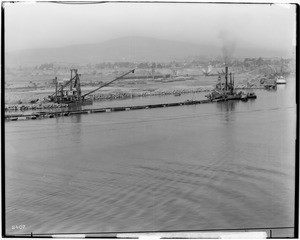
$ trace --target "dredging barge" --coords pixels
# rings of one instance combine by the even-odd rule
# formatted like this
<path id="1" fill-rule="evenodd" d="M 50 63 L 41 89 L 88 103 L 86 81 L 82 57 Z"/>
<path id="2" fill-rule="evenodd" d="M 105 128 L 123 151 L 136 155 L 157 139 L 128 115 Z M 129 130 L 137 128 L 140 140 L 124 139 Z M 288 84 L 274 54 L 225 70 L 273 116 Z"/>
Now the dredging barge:
<path id="1" fill-rule="evenodd" d="M 91 94 L 108 85 L 118 80 L 131 73 L 134 73 L 135 69 L 133 69 L 118 77 L 113 80 L 108 82 L 93 90 L 87 93 L 82 95 L 81 93 L 80 74 L 78 74 L 78 70 L 76 69 L 71 69 L 71 75 L 70 80 L 65 83 L 60 85 L 59 90 L 58 87 L 58 83 L 57 78 L 56 76 L 54 80 L 55 86 L 55 92 L 47 98 L 45 100 L 48 102 L 67 105 L 68 107 L 79 106 L 92 105 L 93 103 L 93 99 L 87 97 Z M 69 85 L 70 85 L 70 90 L 65 90 L 63 89 Z M 73 82 L 74 80 L 74 84 L 73 86 Z"/>
<path id="2" fill-rule="evenodd" d="M 234 74 L 230 72 L 229 74 L 227 65 L 225 68 L 225 72 L 219 73 L 218 76 L 218 81 L 215 88 L 210 94 L 206 95 L 206 97 L 210 100 L 214 102 L 224 101 L 233 100 L 239 100 L 246 101 L 249 99 L 253 99 L 257 98 L 257 97 L 254 92 L 249 93 L 245 93 L 241 91 L 237 92 L 235 89 L 234 84 Z"/>
<path id="3" fill-rule="evenodd" d="M 251 93 L 237 92 L 234 88 L 234 76 L 232 73 L 228 74 L 228 67 L 226 67 L 224 72 L 218 76 L 218 81 L 214 90 L 209 94 L 205 96 L 209 99 L 203 100 L 189 100 L 182 102 L 155 104 L 141 105 L 135 106 L 115 107 L 99 108 L 95 109 L 73 110 L 64 110 L 62 109 L 54 111 L 39 111 L 34 113 L 28 114 L 17 114 L 5 115 L 5 120 L 10 121 L 24 120 L 31 119 L 37 119 L 50 118 L 82 114 L 100 113 L 109 112 L 127 111 L 131 110 L 148 109 L 169 107 L 200 104 L 216 102 L 221 102 L 235 100 L 247 101 L 249 99 L 253 99 L 257 98 L 253 92 Z M 68 82 L 64 85 L 71 84 L 71 90 L 72 88 L 72 81 L 75 80 L 74 86 L 76 87 L 76 91 L 72 90 L 73 92 L 71 95 L 64 91 L 62 86 L 60 90 L 57 90 L 57 83 L 55 92 L 50 98 L 50 102 L 51 100 L 57 103 L 68 103 L 69 106 L 78 106 L 88 105 L 92 104 L 92 100 L 84 98 L 88 95 L 113 82 L 134 71 L 134 69 L 119 77 L 87 93 L 83 95 L 81 95 L 79 76 L 76 69 L 75 76 Z M 225 78 L 225 81 L 222 81 L 222 78 Z M 71 72 L 72 75 L 72 69 Z"/>

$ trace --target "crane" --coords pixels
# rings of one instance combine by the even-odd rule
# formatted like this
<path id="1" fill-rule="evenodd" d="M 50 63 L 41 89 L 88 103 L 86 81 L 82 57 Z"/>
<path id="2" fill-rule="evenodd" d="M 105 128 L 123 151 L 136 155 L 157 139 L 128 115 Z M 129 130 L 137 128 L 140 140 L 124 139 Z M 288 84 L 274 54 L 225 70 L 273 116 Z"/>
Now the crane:
<path id="1" fill-rule="evenodd" d="M 55 80 L 55 92 L 51 95 L 48 97 L 51 102 L 68 104 L 69 105 L 76 104 L 74 105 L 81 104 L 85 105 L 88 104 L 92 104 L 92 100 L 85 99 L 85 97 L 102 88 L 122 78 L 130 73 L 134 73 L 135 69 L 133 69 L 129 71 L 109 82 L 104 84 L 97 88 L 81 96 L 80 76 L 81 75 L 77 73 L 77 69 L 71 69 L 71 79 L 68 81 L 58 89 L 57 77 L 53 80 Z M 70 91 L 68 91 L 64 90 L 65 87 L 69 85 L 70 83 Z M 73 90 L 73 79 L 74 81 L 74 88 L 77 90 Z M 74 71 L 74 75 L 73 77 L 73 73 Z"/>
<path id="2" fill-rule="evenodd" d="M 129 71 L 122 75 L 107 83 L 106 83 L 99 87 L 83 95 L 82 96 L 83 99 L 90 94 L 110 84 L 113 82 L 122 78 L 130 73 L 134 73 L 135 69 L 133 69 Z"/>

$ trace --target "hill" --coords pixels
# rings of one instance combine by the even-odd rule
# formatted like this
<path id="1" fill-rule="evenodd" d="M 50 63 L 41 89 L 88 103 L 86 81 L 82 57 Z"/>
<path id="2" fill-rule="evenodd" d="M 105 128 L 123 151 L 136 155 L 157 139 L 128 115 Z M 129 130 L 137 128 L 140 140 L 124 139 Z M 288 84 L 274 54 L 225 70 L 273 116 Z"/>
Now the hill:
<path id="1" fill-rule="evenodd" d="M 6 53 L 6 66 L 30 66 L 39 65 L 43 63 L 55 62 L 74 63 L 94 63 L 108 61 L 112 62 L 119 61 L 129 61 L 133 62 L 150 61 L 163 62 L 186 58 L 190 56 L 215 55 L 216 53 L 215 47 L 182 42 L 171 41 L 145 37 L 125 37 L 111 40 L 95 44 L 76 45 L 58 48 L 20 50 Z"/>
<path id="2" fill-rule="evenodd" d="M 195 56 L 217 57 L 222 55 L 222 47 L 219 46 L 196 44 L 185 42 L 172 41 L 146 37 L 124 37 L 95 44 L 88 44 L 78 45 L 56 48 L 32 49 L 9 52 L 5 52 L 5 65 L 9 67 L 28 66 L 34 66 L 46 63 L 52 63 L 81 64 L 105 62 L 119 62 L 123 61 L 136 62 L 150 61 L 159 62 L 166 62 L 176 60 L 182 60 L 188 57 Z M 259 49 L 246 45 L 237 44 L 237 46 L 231 56 L 234 57 L 254 57 L 283 56 L 280 51 L 271 51 L 267 49 Z"/>

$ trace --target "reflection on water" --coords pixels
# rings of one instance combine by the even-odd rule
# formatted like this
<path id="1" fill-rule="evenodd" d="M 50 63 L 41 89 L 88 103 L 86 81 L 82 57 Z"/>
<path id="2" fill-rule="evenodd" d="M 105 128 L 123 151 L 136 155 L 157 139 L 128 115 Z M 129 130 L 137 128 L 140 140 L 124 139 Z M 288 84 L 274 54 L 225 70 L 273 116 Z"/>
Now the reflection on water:
<path id="1" fill-rule="evenodd" d="M 293 225 L 294 203 L 294 159 L 295 112 L 294 89 L 289 86 L 276 92 L 257 91 L 258 99 L 245 102 L 235 101 L 158 109 L 81 115 L 32 121 L 6 122 L 6 228 L 9 234 L 25 233 L 84 232 L 193 230 L 219 228 L 267 227 L 289 226 Z M 20 230 L 11 228 L 17 224 L 24 224 L 27 228 Z M 161 102 L 162 98 L 153 98 L 153 102 L 157 101 Z"/>
<path id="2" fill-rule="evenodd" d="M 225 102 L 218 102 L 216 105 L 218 109 L 221 113 L 224 113 L 224 117 L 225 121 L 234 121 L 235 116 L 234 111 L 235 107 L 238 102 L 236 101 L 229 101 Z"/>
<path id="3" fill-rule="evenodd" d="M 80 114 L 74 114 L 76 115 L 71 115 L 70 117 L 72 120 L 73 121 L 76 123 L 80 123 L 82 118 L 82 115 Z M 80 124 L 79 127 L 80 129 Z"/>
<path id="4" fill-rule="evenodd" d="M 236 104 L 238 104 L 238 102 L 236 101 L 228 101 L 226 102 L 219 102 L 217 105 L 218 109 L 222 112 L 230 112 L 234 111 Z"/>
<path id="5" fill-rule="evenodd" d="M 275 90 L 282 91 L 283 91 L 287 89 L 287 85 L 285 84 L 280 84 L 275 86 L 277 86 L 277 89 Z"/>

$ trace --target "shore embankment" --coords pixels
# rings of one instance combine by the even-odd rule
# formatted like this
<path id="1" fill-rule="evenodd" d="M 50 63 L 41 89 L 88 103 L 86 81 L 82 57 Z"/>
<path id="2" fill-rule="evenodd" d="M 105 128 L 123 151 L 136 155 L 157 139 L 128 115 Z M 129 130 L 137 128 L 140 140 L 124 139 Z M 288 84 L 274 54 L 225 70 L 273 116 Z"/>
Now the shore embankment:
<path id="1" fill-rule="evenodd" d="M 210 92 L 209 91 L 213 90 L 216 83 L 216 78 L 212 77 L 203 77 L 199 78 L 196 78 L 192 80 L 168 82 L 138 81 L 136 83 L 126 82 L 121 82 L 112 86 L 105 87 L 89 96 L 89 97 L 95 101 L 101 101 L 116 100 L 154 96 L 177 95 L 192 93 Z M 5 90 L 5 110 L 9 111 L 20 110 L 50 109 L 63 108 L 68 107 L 64 104 L 60 104 L 50 103 L 44 100 L 48 97 L 47 96 L 52 95 L 54 90 L 50 87 L 19 88 L 17 86 L 10 86 L 10 88 Z M 254 78 L 250 81 L 246 75 L 241 75 L 237 78 L 236 85 L 236 89 L 263 89 L 264 87 L 259 83 L 258 78 Z M 96 88 L 91 85 L 82 87 L 82 95 Z"/>

